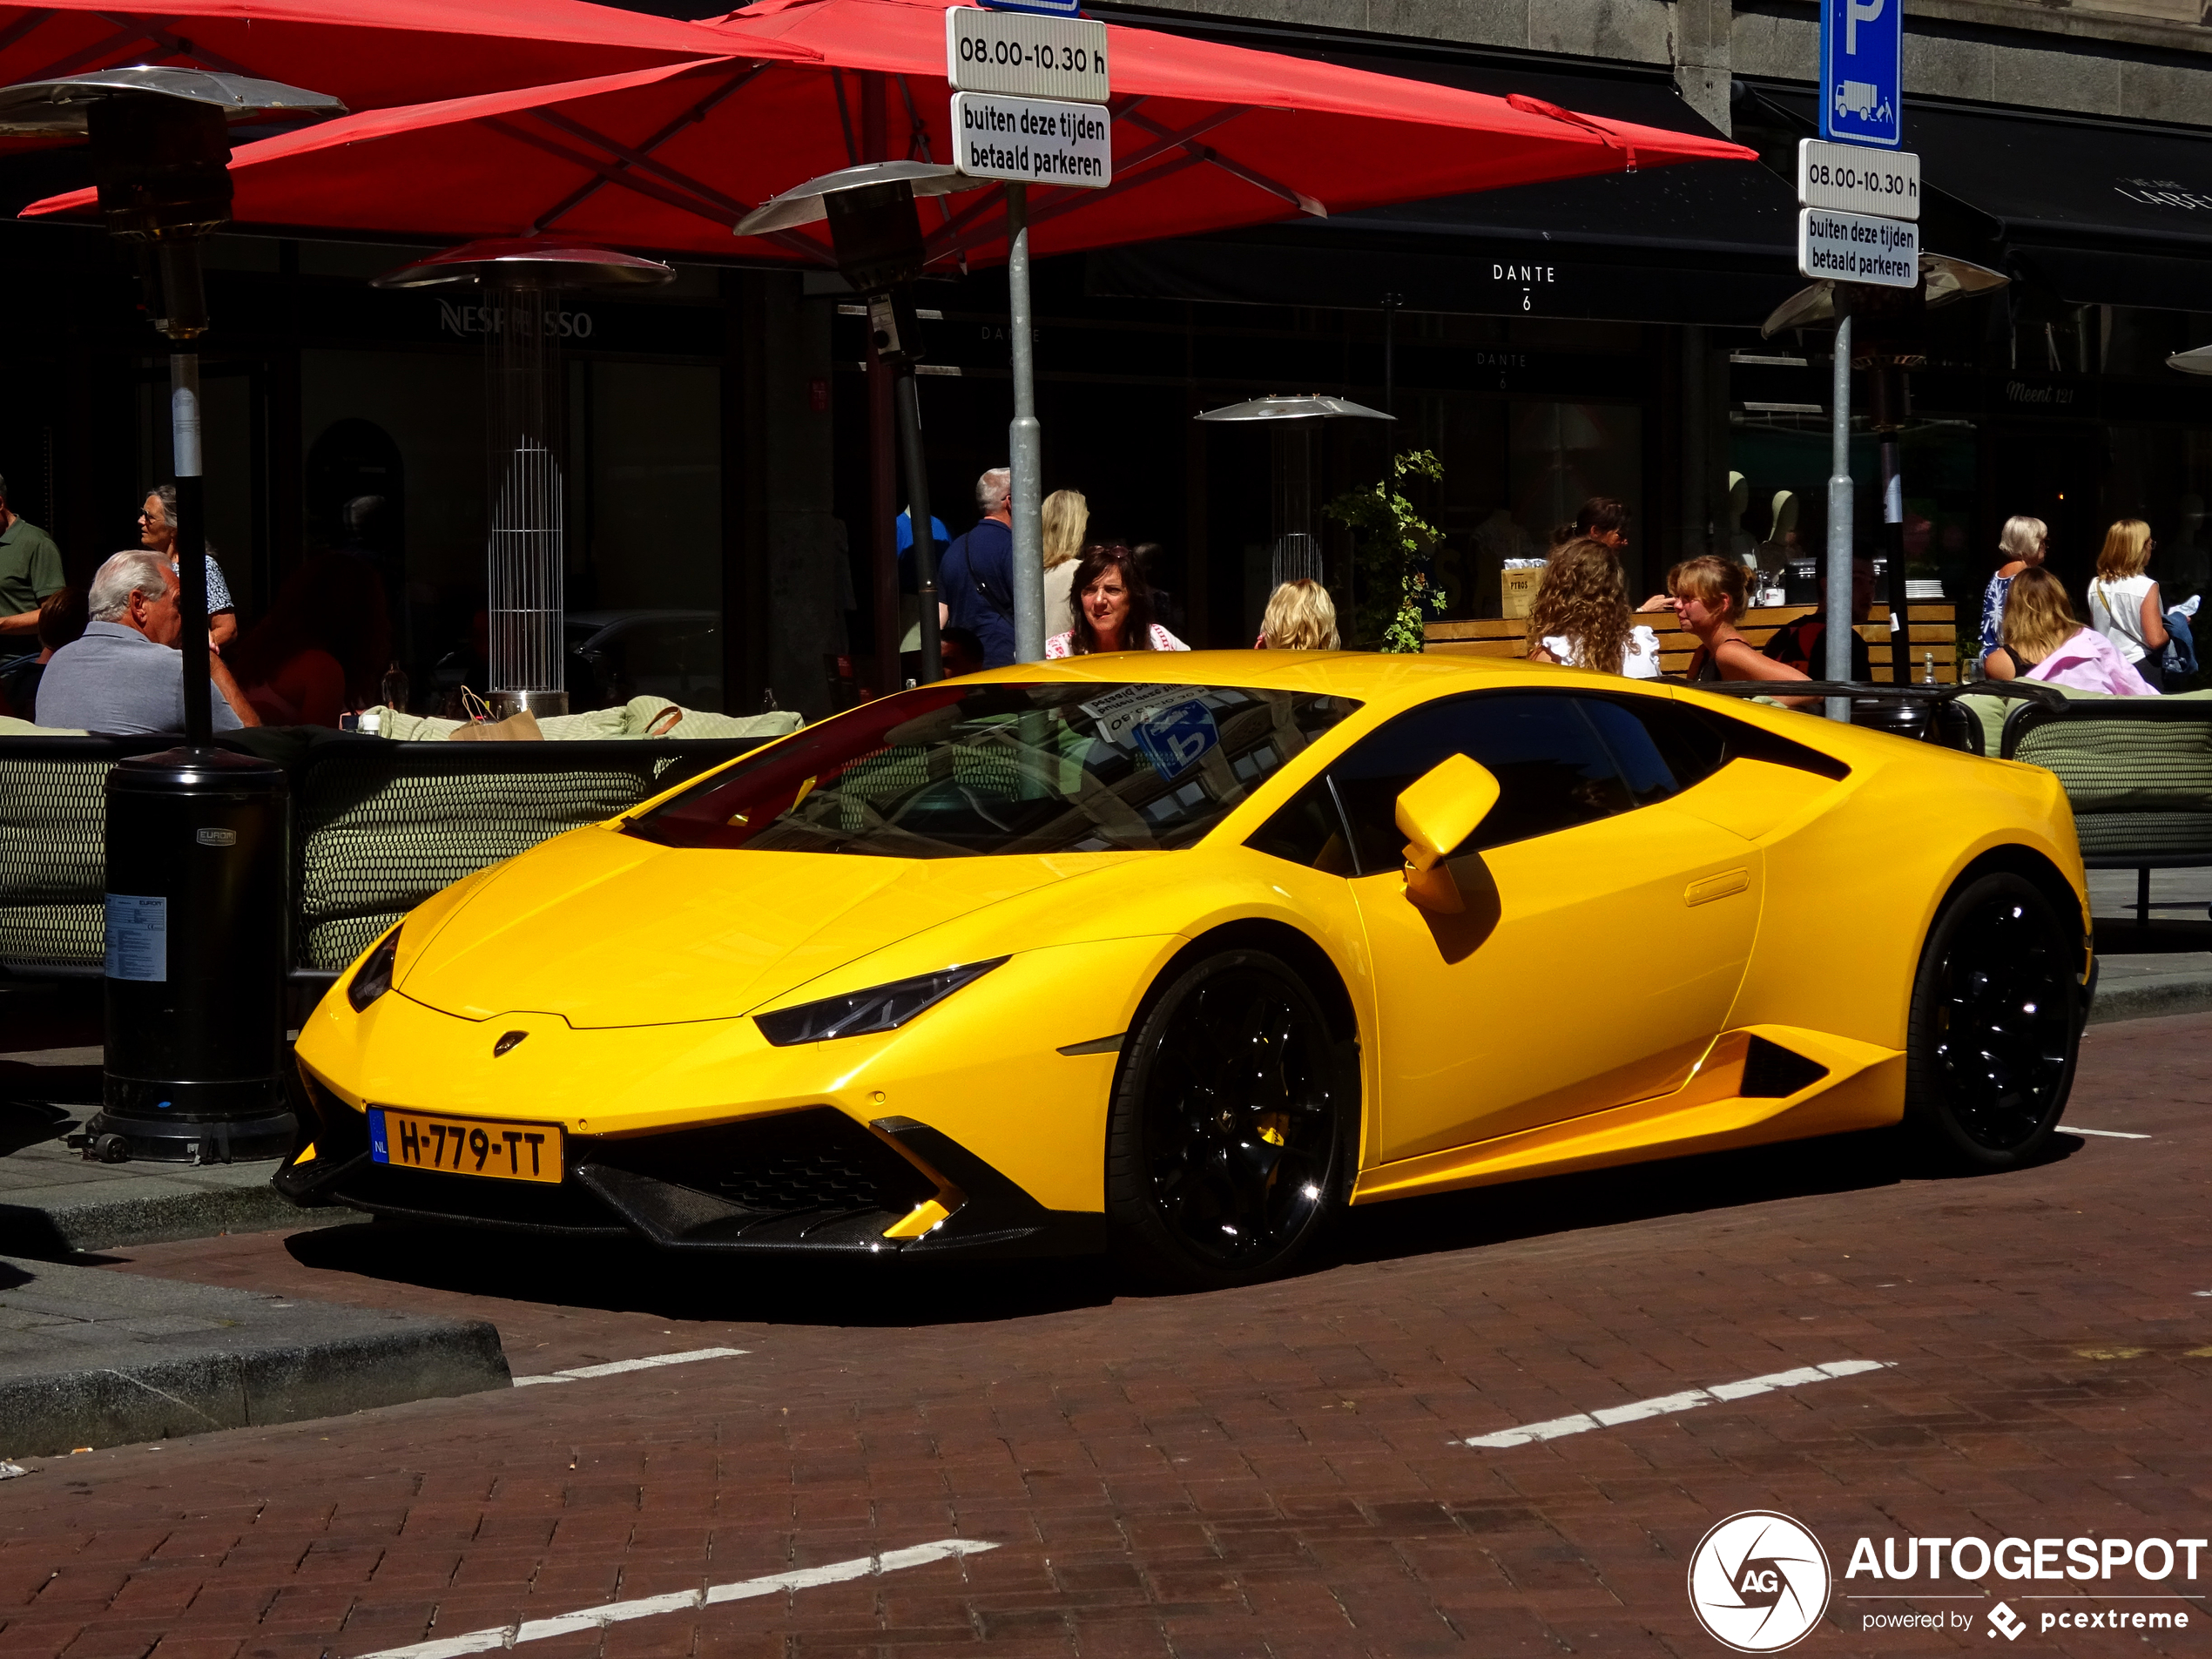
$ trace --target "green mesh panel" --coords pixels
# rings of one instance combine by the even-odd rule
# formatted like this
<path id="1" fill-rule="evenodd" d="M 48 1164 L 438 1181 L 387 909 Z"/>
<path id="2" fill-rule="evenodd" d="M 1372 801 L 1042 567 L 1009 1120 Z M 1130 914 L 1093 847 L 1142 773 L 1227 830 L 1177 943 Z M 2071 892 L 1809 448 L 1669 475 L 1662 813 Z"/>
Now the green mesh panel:
<path id="1" fill-rule="evenodd" d="M 111 760 L 68 759 L 46 761 L 10 758 L 0 760 L 0 906 L 42 906 L 100 901 L 105 887 L 105 782 Z"/>
<path id="2" fill-rule="evenodd" d="M 2084 819 L 2106 813 L 2187 813 L 2212 802 L 2212 721 L 2101 720 L 2093 718 L 2050 723 L 2034 727 L 2024 736 L 2013 758 L 2057 773 L 2077 816 Z"/>
<path id="3" fill-rule="evenodd" d="M 2150 866 L 2165 860 L 2212 859 L 2212 812 L 2095 812 L 2076 817 L 2075 825 L 2083 858 L 2138 857 Z"/>
<path id="4" fill-rule="evenodd" d="M 620 752 L 563 757 L 487 746 L 462 759 L 395 744 L 318 751 L 291 769 L 299 909 L 294 941 L 300 967 L 341 968 L 406 911 L 453 882 L 567 830 L 616 815 L 672 782 L 754 746 L 748 739 L 666 746 L 623 743 Z M 0 756 L 0 962 L 94 965 L 104 960 L 105 781 L 113 759 L 32 753 Z"/>
<path id="5" fill-rule="evenodd" d="M 85 903 L 0 907 L 0 961 L 67 965 L 98 965 L 105 961 L 105 900 L 95 887 L 95 899 Z"/>
<path id="6" fill-rule="evenodd" d="M 294 828 L 301 846 L 298 946 L 302 967 L 341 968 L 400 914 L 445 887 L 491 864 L 511 858 L 564 831 L 614 816 L 656 791 L 671 758 L 641 752 L 635 765 L 604 765 L 587 770 L 455 770 L 442 765 L 415 771 L 393 768 L 391 752 L 374 752 L 360 760 L 333 754 L 299 777 Z"/>

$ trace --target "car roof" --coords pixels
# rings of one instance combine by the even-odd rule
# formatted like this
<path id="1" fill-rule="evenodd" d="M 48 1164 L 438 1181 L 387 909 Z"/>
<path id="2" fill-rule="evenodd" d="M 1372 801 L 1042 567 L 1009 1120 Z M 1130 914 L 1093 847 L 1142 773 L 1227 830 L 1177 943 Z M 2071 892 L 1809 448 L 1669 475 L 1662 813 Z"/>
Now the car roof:
<path id="1" fill-rule="evenodd" d="M 1384 703 L 1420 700 L 1448 690 L 1536 684 L 1557 686 L 1563 673 L 1595 679 L 1548 664 L 1534 664 L 1521 659 L 1452 653 L 1387 654 L 1372 652 L 1246 649 L 1167 653 L 1135 651 L 1062 658 L 989 671 L 968 678 L 981 681 L 1027 682 L 1046 679 L 1112 684 L 1180 683 L 1304 691 Z M 1629 682 L 1607 677 L 1616 688 Z"/>

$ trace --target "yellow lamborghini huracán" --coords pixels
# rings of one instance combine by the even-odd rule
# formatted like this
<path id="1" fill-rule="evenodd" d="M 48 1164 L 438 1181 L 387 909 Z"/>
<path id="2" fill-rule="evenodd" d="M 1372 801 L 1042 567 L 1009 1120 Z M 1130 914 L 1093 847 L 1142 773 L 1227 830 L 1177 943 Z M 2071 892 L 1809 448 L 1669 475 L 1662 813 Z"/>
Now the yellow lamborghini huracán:
<path id="1" fill-rule="evenodd" d="M 1285 1271 L 1339 1208 L 1532 1176 L 1899 1123 L 1954 1165 L 2000 1171 L 2040 1154 L 2066 1102 L 2091 980 L 2084 880 L 2067 802 L 2050 773 L 1683 689 L 1505 661 L 1286 652 L 1117 655 L 995 671 L 903 692 L 801 731 L 610 821 L 568 833 L 441 893 L 381 938 L 327 996 L 299 1041 L 313 1135 L 277 1178 L 295 1201 L 544 1232 L 639 1236 L 671 1249 L 944 1258 L 1113 1250 L 1157 1281 L 1226 1285 Z"/>

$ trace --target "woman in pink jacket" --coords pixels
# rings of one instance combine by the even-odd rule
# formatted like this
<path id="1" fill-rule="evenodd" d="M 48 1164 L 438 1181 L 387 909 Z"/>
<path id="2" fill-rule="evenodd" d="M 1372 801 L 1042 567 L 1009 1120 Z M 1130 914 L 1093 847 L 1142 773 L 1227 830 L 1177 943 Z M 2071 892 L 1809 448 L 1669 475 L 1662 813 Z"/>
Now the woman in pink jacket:
<path id="1" fill-rule="evenodd" d="M 1993 679 L 2024 678 L 2073 689 L 2128 696 L 2158 694 L 2103 634 L 2082 625 L 2072 612 L 2063 584 L 2046 570 L 2029 566 L 2013 578 L 2002 617 L 2002 643 L 1984 658 L 1984 671 Z"/>

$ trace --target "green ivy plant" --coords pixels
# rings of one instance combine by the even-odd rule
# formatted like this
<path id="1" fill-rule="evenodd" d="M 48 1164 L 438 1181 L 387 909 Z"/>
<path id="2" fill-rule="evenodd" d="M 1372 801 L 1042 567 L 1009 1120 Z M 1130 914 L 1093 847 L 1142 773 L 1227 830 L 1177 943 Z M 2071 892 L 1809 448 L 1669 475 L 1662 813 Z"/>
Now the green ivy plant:
<path id="1" fill-rule="evenodd" d="M 1433 452 L 1420 449 L 1393 455 L 1389 475 L 1371 488 L 1344 492 L 1325 506 L 1324 515 L 1348 527 L 1355 539 L 1355 564 L 1360 597 L 1356 610 L 1359 639 L 1386 653 L 1418 653 L 1425 650 L 1425 621 L 1445 609 L 1446 595 L 1432 584 L 1422 565 L 1427 555 L 1442 542 L 1442 532 L 1422 519 L 1399 486 L 1409 475 L 1440 482 L 1442 465 Z"/>

